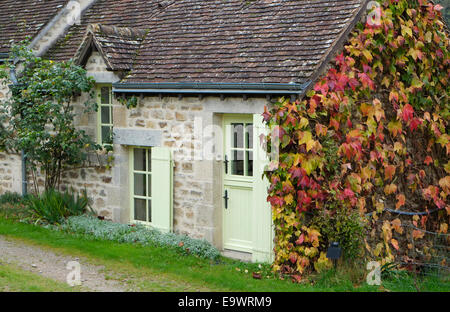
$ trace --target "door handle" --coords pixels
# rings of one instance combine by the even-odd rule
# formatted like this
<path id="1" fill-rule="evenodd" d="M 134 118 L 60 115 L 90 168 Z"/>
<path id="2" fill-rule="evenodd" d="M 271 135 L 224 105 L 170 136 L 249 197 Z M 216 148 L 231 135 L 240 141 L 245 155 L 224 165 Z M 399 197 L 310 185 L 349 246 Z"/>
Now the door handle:
<path id="1" fill-rule="evenodd" d="M 228 163 L 229 163 L 227 155 L 225 155 L 225 161 L 224 159 L 225 169 L 225 173 L 228 174 Z"/>
<path id="2" fill-rule="evenodd" d="M 228 192 L 229 191 L 225 190 L 225 196 L 223 196 L 223 197 L 225 201 L 225 209 L 228 209 L 228 202 L 229 198 L 228 196 Z"/>

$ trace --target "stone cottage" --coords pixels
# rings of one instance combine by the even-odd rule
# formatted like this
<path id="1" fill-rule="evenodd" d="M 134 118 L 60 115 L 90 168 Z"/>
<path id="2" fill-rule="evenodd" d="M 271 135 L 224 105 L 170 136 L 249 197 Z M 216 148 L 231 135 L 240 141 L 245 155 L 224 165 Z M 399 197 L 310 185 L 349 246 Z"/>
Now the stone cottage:
<path id="1" fill-rule="evenodd" d="M 367 0 L 257 0 L 253 1 L 235 0 L 70 0 L 2 0 L 0 4 L 0 59 L 7 58 L 10 44 L 30 36 L 35 54 L 57 61 L 72 59 L 85 68 L 97 83 L 98 114 L 83 114 L 81 108 L 83 96 L 74 104 L 80 110 L 74 123 L 96 138 L 100 144 L 113 144 L 114 163 L 110 169 L 104 167 L 80 169 L 64 175 L 63 187 L 79 190 L 86 188 L 98 213 L 116 222 L 140 222 L 168 231 L 174 231 L 210 241 L 227 255 L 255 261 L 271 261 L 273 238 L 270 206 L 266 201 L 266 182 L 261 178 L 267 158 L 260 144 L 260 135 L 266 131 L 262 123 L 261 112 L 279 96 L 300 98 L 324 71 L 354 26 L 365 15 Z M 0 153 L 0 194 L 9 191 L 22 192 L 22 164 L 20 156 Z M 138 105 L 128 110 L 118 99 L 135 95 Z M 0 98 L 8 95 L 7 90 L 0 90 Z"/>

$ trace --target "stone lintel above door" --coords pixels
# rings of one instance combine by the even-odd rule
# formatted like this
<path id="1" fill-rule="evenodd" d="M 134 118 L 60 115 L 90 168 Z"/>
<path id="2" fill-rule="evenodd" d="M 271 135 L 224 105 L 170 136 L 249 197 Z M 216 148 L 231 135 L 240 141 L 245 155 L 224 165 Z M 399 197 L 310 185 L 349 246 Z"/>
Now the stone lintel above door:
<path id="1" fill-rule="evenodd" d="M 117 144 L 129 146 L 154 147 L 161 146 L 162 136 L 161 131 L 157 130 L 130 129 L 120 128 L 113 128 L 114 135 L 113 140 L 114 144 Z"/>

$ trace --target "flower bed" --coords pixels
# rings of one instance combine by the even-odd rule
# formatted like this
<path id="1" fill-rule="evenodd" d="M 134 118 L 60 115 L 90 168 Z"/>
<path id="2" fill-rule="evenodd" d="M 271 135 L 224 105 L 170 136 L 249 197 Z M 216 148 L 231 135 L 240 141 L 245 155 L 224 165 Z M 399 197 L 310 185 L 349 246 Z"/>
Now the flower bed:
<path id="1" fill-rule="evenodd" d="M 159 247 L 173 247 L 185 253 L 196 255 L 203 258 L 217 259 L 220 255 L 219 251 L 206 240 L 200 240 L 191 238 L 187 236 L 171 233 L 164 233 L 156 229 L 140 225 L 132 225 L 120 224 L 107 221 L 103 221 L 91 216 L 74 216 L 68 218 L 58 229 L 73 233 L 90 236 L 96 239 L 113 241 L 121 243 L 138 243 L 144 245 L 149 245 Z"/>

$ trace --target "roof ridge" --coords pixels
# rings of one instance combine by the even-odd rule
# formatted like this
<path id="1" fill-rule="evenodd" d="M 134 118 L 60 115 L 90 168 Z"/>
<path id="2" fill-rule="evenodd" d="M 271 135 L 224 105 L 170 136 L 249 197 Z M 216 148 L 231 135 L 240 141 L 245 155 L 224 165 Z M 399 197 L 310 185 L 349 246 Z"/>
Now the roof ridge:
<path id="1" fill-rule="evenodd" d="M 103 34 L 108 36 L 112 36 L 132 38 L 136 38 L 143 39 L 148 31 L 144 29 L 140 28 L 130 27 L 121 27 L 101 24 L 99 23 L 89 24 L 87 31 L 92 33 L 95 35 L 98 33 Z"/>

